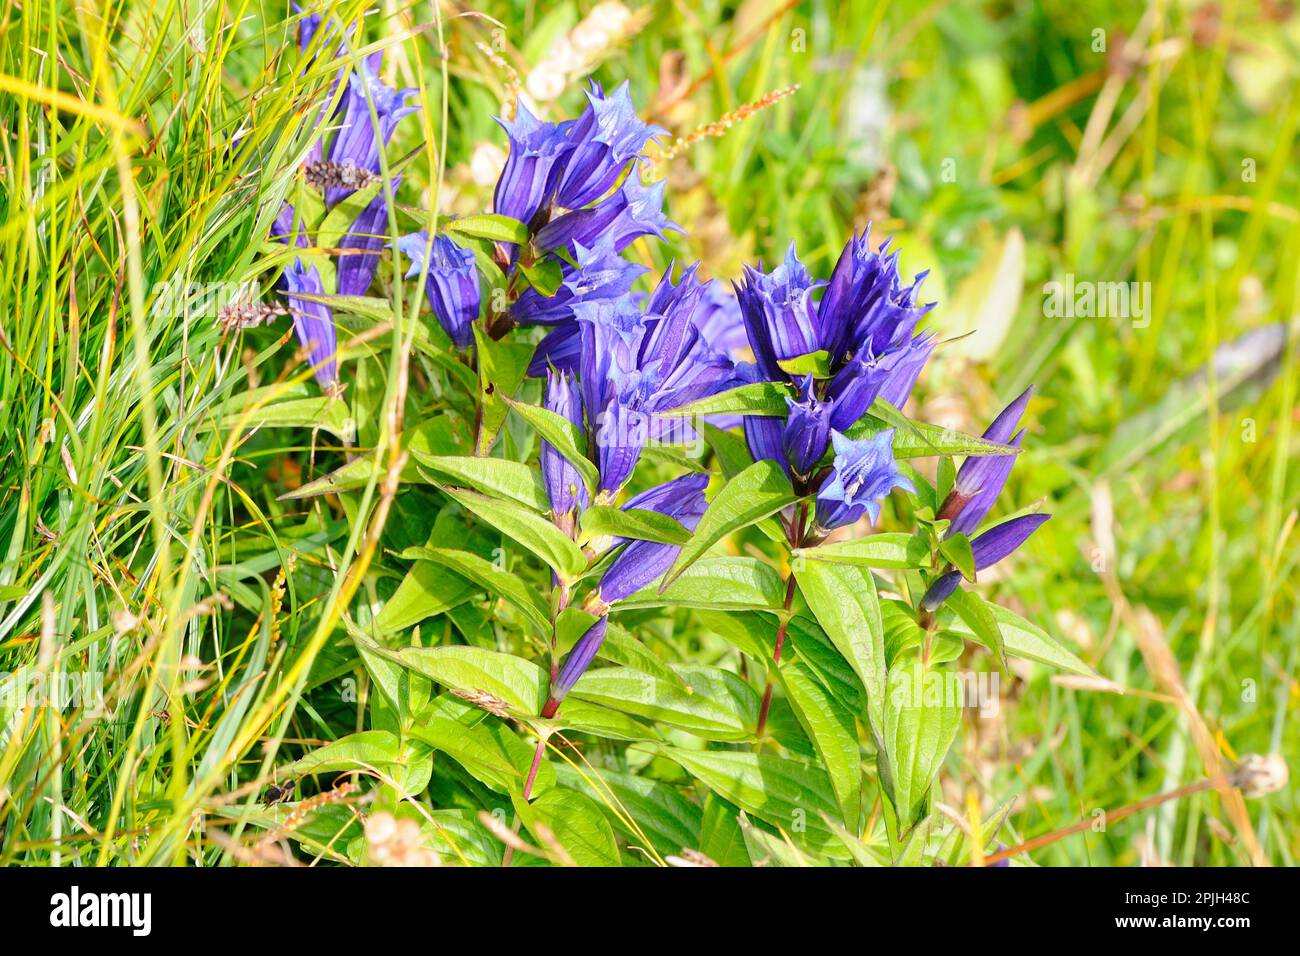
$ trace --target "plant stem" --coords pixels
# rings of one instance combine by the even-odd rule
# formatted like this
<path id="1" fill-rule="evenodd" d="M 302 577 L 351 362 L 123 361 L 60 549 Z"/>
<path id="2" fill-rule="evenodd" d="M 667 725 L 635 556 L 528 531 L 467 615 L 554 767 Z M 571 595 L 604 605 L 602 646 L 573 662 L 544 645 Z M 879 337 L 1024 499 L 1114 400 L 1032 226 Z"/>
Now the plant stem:
<path id="1" fill-rule="evenodd" d="M 775 683 L 776 667 L 780 661 L 788 625 L 788 613 L 792 605 L 796 582 L 792 569 L 787 582 L 784 604 L 785 613 L 779 626 L 776 638 L 773 659 L 773 666 L 768 672 L 756 730 L 756 737 L 761 738 L 765 729 Z M 794 521 L 788 529 L 788 536 L 792 549 L 800 547 L 804 539 L 807 514 L 807 504 L 800 501 Z"/>

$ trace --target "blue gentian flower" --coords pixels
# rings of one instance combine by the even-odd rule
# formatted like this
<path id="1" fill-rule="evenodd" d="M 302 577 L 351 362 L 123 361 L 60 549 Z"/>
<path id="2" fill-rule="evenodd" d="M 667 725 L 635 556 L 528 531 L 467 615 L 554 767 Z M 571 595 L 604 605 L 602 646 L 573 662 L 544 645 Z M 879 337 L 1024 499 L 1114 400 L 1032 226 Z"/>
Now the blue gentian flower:
<path id="1" fill-rule="evenodd" d="M 1007 480 L 1017 455 L 968 456 L 959 471 L 952 490 L 941 506 L 938 517 L 952 520 L 948 533 L 973 534 L 992 508 Z M 1020 447 L 1023 437 L 1023 431 L 1013 434 L 1032 394 L 1034 387 L 1030 386 L 999 413 L 982 435 L 989 441 Z"/>
<path id="2" fill-rule="evenodd" d="M 916 297 L 928 272 L 918 274 L 911 285 L 904 287 L 898 270 L 898 252 L 888 253 L 889 239 L 875 252 L 869 246 L 870 225 L 860 236 L 856 235 L 847 243 L 837 262 L 818 311 L 821 346 L 829 352 L 834 362 L 839 362 L 849 353 L 868 348 L 877 356 L 911 337 L 919 321 L 934 305 L 917 306 Z"/>
<path id="3" fill-rule="evenodd" d="M 340 248 L 350 250 L 362 250 L 357 253 L 346 253 L 340 256 L 337 269 L 337 290 L 339 295 L 352 296 L 364 295 L 370 286 L 379 263 L 379 251 L 386 243 L 387 205 L 382 189 L 371 200 L 349 228 L 340 243 Z M 393 191 L 397 189 L 401 179 L 397 176 L 393 182 Z"/>
<path id="4" fill-rule="evenodd" d="M 351 166 L 377 174 L 381 171 L 380 150 L 391 139 L 397 123 L 403 117 L 418 111 L 418 106 L 405 104 L 405 100 L 419 92 L 415 88 L 394 89 L 386 85 L 377 74 L 383 56 L 381 51 L 364 58 L 350 78 L 341 106 L 342 114 L 341 125 L 330 148 L 328 160 L 341 166 Z M 326 190 L 325 198 L 326 206 L 331 208 L 355 190 L 346 186 L 335 186 Z M 377 128 L 371 116 L 371 104 L 378 122 Z"/>
<path id="5" fill-rule="evenodd" d="M 993 527 L 972 540 L 971 546 L 976 572 L 992 566 L 1018 549 L 1052 515 L 1046 514 L 1030 514 L 1011 519 Z M 962 576 L 959 571 L 951 570 L 934 580 L 920 602 L 920 609 L 927 614 L 933 614 L 958 587 Z"/>
<path id="6" fill-rule="evenodd" d="M 608 608 L 618 601 L 630 596 L 658 579 L 672 564 L 680 550 L 679 546 L 633 539 L 622 550 L 602 576 L 597 596 L 588 605 L 599 617 L 579 639 L 566 658 L 553 683 L 541 716 L 550 718 L 596 656 L 606 634 Z M 657 511 L 676 519 L 692 531 L 708 506 L 703 495 L 709 476 L 692 474 L 675 479 L 632 498 L 623 507 Z"/>
<path id="7" fill-rule="evenodd" d="M 548 442 L 543 439 L 540 451 L 540 462 L 546 491 L 555 520 L 567 524 L 567 531 L 572 531 L 573 520 L 588 504 L 587 489 L 575 467 Z M 581 398 L 575 378 L 570 372 L 548 372 L 544 401 L 544 408 L 561 416 L 581 430 L 583 426 Z"/>
<path id="8" fill-rule="evenodd" d="M 479 280 L 473 254 L 444 235 L 436 235 L 430 245 L 427 232 L 423 230 L 399 238 L 398 249 L 412 261 L 405 277 L 409 279 L 424 273 L 426 297 L 437 320 L 458 348 L 468 348 L 474 342 L 472 326 L 479 313 L 481 298 Z M 426 261 L 426 249 L 431 251 Z"/>
<path id="9" fill-rule="evenodd" d="M 835 455 L 831 471 L 818 492 L 816 500 L 816 525 L 824 532 L 857 522 L 865 512 L 873 526 L 878 519 L 881 501 L 895 486 L 915 493 L 913 483 L 899 471 L 892 450 L 894 429 L 885 429 L 866 439 L 855 441 L 836 431 L 830 434 Z"/>
<path id="10" fill-rule="evenodd" d="M 824 284 L 813 280 L 798 258 L 792 240 L 784 261 L 768 274 L 746 265 L 744 282 L 736 285 L 736 294 L 756 363 L 768 381 L 787 381 L 789 377 L 780 367 L 778 362 L 815 352 L 820 348 L 815 307 L 811 293 Z"/>
<path id="11" fill-rule="evenodd" d="M 798 402 L 787 398 L 788 414 L 783 435 L 783 450 L 785 459 L 797 474 L 805 475 L 810 473 L 820 461 L 827 448 L 830 436 L 832 405 L 819 399 L 814 392 L 814 378 L 810 373 L 800 384 L 800 394 Z"/>
<path id="12" fill-rule="evenodd" d="M 532 287 L 525 289 L 511 307 L 511 318 L 520 325 L 558 325 L 575 320 L 574 302 L 621 298 L 627 295 L 638 278 L 649 271 L 646 267 L 628 261 L 617 254 L 608 241 L 600 241 L 589 248 L 580 242 L 574 245 L 574 266 L 566 263 L 562 268 L 562 284 L 553 296 L 545 296 Z M 537 374 L 544 374 L 544 367 Z"/>
<path id="13" fill-rule="evenodd" d="M 618 181 L 649 140 L 664 133 L 660 128 L 644 123 L 637 114 L 630 97 L 629 85 L 626 81 L 607 97 L 595 82 L 587 92 L 588 106 L 567 131 L 569 150 L 563 161 L 556 187 L 555 203 L 567 210 L 579 209 L 604 197 Z"/>
<path id="14" fill-rule="evenodd" d="M 573 307 L 581 328 L 580 376 L 587 419 L 596 432 L 602 492 L 608 495 L 620 488 L 629 478 L 647 439 L 673 433 L 671 420 L 657 419 L 656 413 L 669 411 L 728 386 L 732 379 L 731 363 L 705 346 L 691 318 L 703 291 L 692 268 L 675 285 L 668 270 L 643 311 L 627 298 L 576 301 Z"/>
<path id="15" fill-rule="evenodd" d="M 650 235 L 665 239 L 665 231 L 670 229 L 680 231 L 680 227 L 668 220 L 663 211 L 665 180 L 646 186 L 634 168 L 614 194 L 596 205 L 566 213 L 553 220 L 539 230 L 533 244 L 539 255 L 563 249 L 573 252 L 577 246 L 592 246 L 602 240 L 615 252 L 621 252 L 638 238 Z"/>
<path id="16" fill-rule="evenodd" d="M 508 136 L 509 153 L 494 193 L 494 213 L 529 224 L 551 200 L 559 170 L 557 163 L 571 152 L 572 146 L 566 135 L 566 128 L 554 123 L 544 122 L 535 117 L 521 100 L 517 102 L 515 120 L 496 119 Z"/>
<path id="17" fill-rule="evenodd" d="M 336 346 L 336 331 L 331 310 L 323 303 L 300 297 L 303 293 L 319 297 L 325 294 L 320 275 L 315 266 L 304 266 L 302 260 L 295 258 L 283 274 L 295 331 L 300 342 L 308 350 L 308 359 L 313 368 L 313 373 L 320 385 L 331 394 L 337 393 L 339 385 L 337 373 Z"/>

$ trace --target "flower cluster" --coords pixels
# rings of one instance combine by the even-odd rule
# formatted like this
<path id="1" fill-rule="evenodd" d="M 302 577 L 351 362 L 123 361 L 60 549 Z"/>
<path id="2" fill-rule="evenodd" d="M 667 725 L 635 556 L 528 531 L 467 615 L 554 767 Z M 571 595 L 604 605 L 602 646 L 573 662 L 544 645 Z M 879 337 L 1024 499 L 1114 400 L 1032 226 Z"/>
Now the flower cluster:
<path id="1" fill-rule="evenodd" d="M 582 544 L 603 570 L 582 608 L 594 618 L 562 663 L 553 660 L 551 689 L 541 715 L 551 717 L 602 648 L 611 607 L 658 580 L 673 563 L 681 547 L 658 540 L 579 537 L 587 509 L 618 503 L 649 442 L 690 439 L 693 425 L 675 411 L 714 394 L 761 385 L 750 394 L 784 395 L 784 404 L 723 404 L 745 413 L 713 417 L 718 427 L 742 429 L 753 460 L 776 462 L 799 503 L 783 513 L 789 545 L 805 547 L 865 517 L 874 525 L 891 490 L 917 491 L 912 476 L 894 460 L 895 430 L 881 426 L 879 402 L 896 410 L 905 403 L 937 343 L 934 332 L 917 328 L 931 307 L 917 301 L 925 273 L 905 284 L 888 242 L 873 249 L 869 230 L 847 242 L 827 280 L 815 279 L 791 246 L 772 270 L 747 266 L 732 295 L 692 267 L 671 265 L 647 293 L 636 288 L 649 270 L 624 256 L 631 243 L 680 229 L 665 216 L 663 183 L 644 183 L 642 150 L 661 131 L 636 116 L 626 82 L 609 94 L 593 82 L 577 119 L 548 123 L 519 103 L 513 119 L 501 119 L 510 149 L 494 192 L 493 213 L 511 240 L 483 241 L 483 260 L 445 235 L 422 230 L 401 237 L 393 246 L 410 264 L 405 278 L 421 278 L 434 316 L 458 349 L 477 348 L 474 326 L 482 307 L 480 276 L 498 268 L 507 308 L 481 331 L 495 340 L 516 327 L 547 329 L 537 342 L 528 372 L 544 379 L 544 408 L 552 419 L 538 456 L 552 522 L 564 535 Z M 379 79 L 377 54 L 359 64 L 334 115 L 340 129 L 313 165 L 310 180 L 322 186 L 327 210 L 380 180 L 379 157 L 412 91 L 388 89 Z M 1015 431 L 1029 397 L 1028 390 L 1000 414 L 983 436 L 1009 453 L 967 458 L 933 521 L 948 535 L 974 535 L 1004 486 L 1024 435 Z M 297 325 L 325 385 L 336 387 L 333 324 L 316 267 L 296 258 L 282 277 Z M 361 295 L 373 279 L 387 206 L 377 193 L 358 215 L 344 242 L 351 253 L 338 268 L 338 294 Z M 690 532 L 706 511 L 707 474 L 687 474 L 629 498 L 622 509 L 666 516 Z M 1016 549 L 1048 516 L 1024 515 L 995 526 L 970 540 L 974 569 L 984 569 Z M 925 626 L 959 584 L 961 572 L 936 564 L 918 614 Z M 275 236 L 308 247 L 287 204 L 276 221 Z M 572 582 L 555 577 L 560 608 L 567 608 Z M 761 714 L 765 717 L 771 693 L 771 675 Z M 784 624 L 775 644 L 779 660 Z"/>
<path id="2" fill-rule="evenodd" d="M 326 148 L 323 136 L 317 135 L 304 166 L 304 177 L 322 189 L 325 210 L 333 210 L 365 187 L 375 191 L 337 244 L 341 252 L 336 269 L 335 292 L 341 296 L 363 295 L 370 287 L 379 263 L 388 212 L 381 176 L 381 151 L 391 138 L 399 121 L 419 108 L 406 102 L 416 90 L 389 88 L 378 75 L 382 62 L 382 51 L 363 58 L 346 78 L 348 84 L 331 115 L 323 112 L 317 117 L 317 134 L 322 125 L 338 126 Z M 336 358 L 337 338 L 332 310 L 322 299 L 328 294 L 319 268 L 298 256 L 287 266 L 279 285 L 287 296 L 296 334 L 308 353 L 315 377 L 329 393 L 340 390 Z M 305 249 L 311 247 L 297 210 L 284 202 L 271 229 L 271 238 Z M 299 21 L 298 40 L 302 52 L 319 48 L 318 32 L 327 39 L 338 31 L 333 23 L 323 25 L 320 14 L 307 14 Z M 341 70 L 334 82 L 335 92 L 346 71 Z M 394 177 L 390 185 L 394 191 L 400 183 L 400 177 Z"/>

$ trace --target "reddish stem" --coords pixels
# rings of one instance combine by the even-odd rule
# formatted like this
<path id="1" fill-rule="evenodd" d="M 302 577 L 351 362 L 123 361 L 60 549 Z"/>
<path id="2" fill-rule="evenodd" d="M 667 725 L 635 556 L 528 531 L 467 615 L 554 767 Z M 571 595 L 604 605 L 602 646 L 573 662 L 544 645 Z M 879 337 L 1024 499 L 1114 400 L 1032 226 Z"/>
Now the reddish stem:
<path id="1" fill-rule="evenodd" d="M 788 614 L 779 626 L 776 638 L 773 660 L 774 666 L 768 673 L 755 735 L 761 738 L 766 724 L 774 688 L 775 674 L 775 667 L 780 661 L 788 625 Z M 796 580 L 792 572 L 788 580 L 784 604 L 784 610 L 788 613 L 791 608 L 796 585 Z"/>

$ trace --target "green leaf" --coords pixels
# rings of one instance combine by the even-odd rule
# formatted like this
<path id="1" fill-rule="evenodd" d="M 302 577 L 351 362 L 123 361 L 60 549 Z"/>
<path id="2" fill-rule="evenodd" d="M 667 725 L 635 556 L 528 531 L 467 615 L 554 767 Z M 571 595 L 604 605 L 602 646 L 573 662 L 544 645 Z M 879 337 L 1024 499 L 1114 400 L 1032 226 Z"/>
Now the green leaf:
<path id="1" fill-rule="evenodd" d="M 524 224 L 512 218 L 495 214 L 481 214 L 455 218 L 449 218 L 441 223 L 441 228 L 446 232 L 458 233 L 493 242 L 504 242 L 522 245 L 528 241 L 528 230 Z"/>
<path id="2" fill-rule="evenodd" d="M 488 497 L 479 493 L 445 486 L 442 490 L 468 510 L 495 528 L 508 538 L 530 551 L 552 568 L 563 579 L 570 580 L 578 576 L 586 568 L 587 560 L 580 548 L 551 522 L 521 505 Z"/>
<path id="3" fill-rule="evenodd" d="M 825 823 L 822 814 L 838 816 L 833 789 L 822 768 L 793 758 L 733 751 L 698 751 L 663 747 L 660 752 L 680 766 L 720 797 L 785 832 L 797 846 L 840 859 L 848 859 L 848 854 Z"/>
<path id="4" fill-rule="evenodd" d="M 975 581 L 975 565 L 969 538 L 963 533 L 958 532 L 942 540 L 939 547 L 941 555 L 945 558 L 969 581 Z"/>
<path id="5" fill-rule="evenodd" d="M 544 297 L 551 297 L 558 291 L 563 282 L 563 271 L 560 261 L 553 257 L 548 257 L 526 266 L 521 264 L 520 269 L 524 274 L 531 286 Z"/>
<path id="6" fill-rule="evenodd" d="M 514 712 L 524 715 L 536 715 L 544 702 L 548 686 L 548 678 L 543 669 L 531 662 L 510 654 L 469 646 L 450 645 L 435 647 L 404 647 L 395 651 L 380 648 L 378 653 L 418 672 L 435 682 L 463 692 L 485 691 L 505 701 Z"/>
<path id="7" fill-rule="evenodd" d="M 923 536 L 897 532 L 891 532 L 826 544 L 815 547 L 793 549 L 791 562 L 806 561 L 827 562 L 877 568 L 915 568 L 929 563 L 930 550 Z"/>
<path id="8" fill-rule="evenodd" d="M 949 691 L 952 686 L 942 671 L 927 670 L 917 654 L 890 671 L 883 732 L 884 748 L 877 754 L 880 778 L 899 818 L 901 832 L 908 832 L 922 815 L 930 788 L 956 735 L 961 719 L 961 709 Z"/>
<path id="9" fill-rule="evenodd" d="M 590 798 L 574 790 L 554 789 L 529 803 L 516 798 L 515 805 L 520 817 L 540 847 L 549 848 L 548 836 L 561 846 L 578 866 L 622 866 L 613 831 L 599 808 Z"/>
<path id="10" fill-rule="evenodd" d="M 646 841 L 661 855 L 675 855 L 688 848 L 695 849 L 700 843 L 701 808 L 669 784 L 608 768 L 595 769 L 587 767 L 573 768 L 565 763 L 557 766 L 557 776 L 562 787 L 581 792 L 598 805 L 613 827 L 631 847 L 644 846 Z"/>
<path id="11" fill-rule="evenodd" d="M 450 568 L 462 577 L 477 584 L 494 596 L 501 598 L 524 614 L 542 636 L 549 638 L 551 631 L 549 609 L 539 589 L 528 585 L 516 575 L 502 569 L 479 555 L 459 550 L 419 546 L 405 549 L 401 558 L 432 561 Z"/>
<path id="12" fill-rule="evenodd" d="M 857 829 L 860 812 L 862 774 L 854 714 L 845 708 L 816 678 L 810 668 L 798 661 L 788 661 L 778 670 L 788 701 L 813 744 L 829 777 L 840 811 L 840 818 L 846 827 Z"/>
<path id="13" fill-rule="evenodd" d="M 257 406 L 248 400 L 253 393 L 249 393 L 222 405 L 223 413 L 219 419 L 221 428 L 241 427 L 246 430 L 281 427 L 318 428 L 342 440 L 353 440 L 355 429 L 348 404 L 340 398 L 324 397 L 292 399 Z"/>
<path id="14" fill-rule="evenodd" d="M 683 546 L 674 563 L 664 577 L 660 587 L 661 593 L 688 567 L 724 537 L 772 514 L 797 500 L 789 479 L 779 464 L 769 459 L 754 464 L 726 483 L 713 499 L 702 517 L 690 542 Z"/>
<path id="15" fill-rule="evenodd" d="M 581 525 L 583 535 L 580 540 L 584 543 L 604 536 L 629 538 L 670 544 L 681 545 L 690 539 L 691 533 L 679 522 L 669 516 L 645 509 L 620 509 L 615 507 L 598 505 L 587 508 L 582 514 Z"/>
<path id="16" fill-rule="evenodd" d="M 883 399 L 877 398 L 864 418 L 847 430 L 848 436 L 856 441 L 869 436 L 887 427 L 895 428 L 893 451 L 896 458 L 907 458 L 943 455 L 968 455 L 981 456 L 1019 454 L 1017 448 L 951 430 L 934 424 L 912 421 Z"/>
<path id="17" fill-rule="evenodd" d="M 1096 671 L 1046 633 L 1043 629 L 1007 609 L 985 602 L 998 625 L 1006 654 L 1050 665 L 1064 671 L 1090 677 L 1098 676 Z M 953 621 L 952 628 L 955 632 L 974 635 L 966 621 Z"/>
<path id="18" fill-rule="evenodd" d="M 749 684 L 735 674 L 708 665 L 669 665 L 680 681 L 667 681 L 653 675 L 623 667 L 603 668 L 587 671 L 572 689 L 571 696 L 667 724 L 708 740 L 733 741 L 752 739 L 757 721 L 759 705 L 758 695 Z"/>
<path id="19" fill-rule="evenodd" d="M 959 586 L 945 603 L 969 627 L 977 642 L 985 646 L 993 655 L 1000 670 L 1006 674 L 1006 661 L 1001 631 L 989 605 L 978 595 Z"/>
<path id="20" fill-rule="evenodd" d="M 883 723 L 883 701 L 886 685 L 886 662 L 881 611 L 873 577 L 866 569 L 853 566 L 809 561 L 796 574 L 800 589 L 822 629 L 854 670 L 866 692 L 868 714 L 873 732 L 879 737 Z"/>
<path id="21" fill-rule="evenodd" d="M 376 180 L 353 192 L 331 209 L 316 232 L 315 245 L 323 249 L 332 249 L 340 247 L 343 238 L 350 230 L 357 219 L 383 189 L 383 180 Z"/>
<path id="22" fill-rule="evenodd" d="M 830 377 L 830 358 L 827 350 L 820 350 L 784 360 L 778 360 L 779 367 L 786 372 L 794 377 L 801 378 L 811 374 L 816 378 L 824 379 Z"/>
<path id="23" fill-rule="evenodd" d="M 417 561 L 410 569 L 394 594 L 389 599 L 375 619 L 376 628 L 387 633 L 400 631 L 432 616 L 444 613 L 472 598 L 478 591 L 477 587 L 460 576 L 433 562 Z"/>
<path id="24" fill-rule="evenodd" d="M 448 755 L 477 780 L 495 792 L 508 795 L 521 795 L 535 749 L 534 741 L 521 739 L 507 723 L 493 717 L 477 707 L 447 693 L 434 700 L 412 727 L 411 734 L 431 747 Z M 533 789 L 533 795 L 542 795 L 555 784 L 555 770 L 544 760 L 540 765 Z"/>
<path id="25" fill-rule="evenodd" d="M 475 452 L 482 457 L 487 455 L 508 414 L 509 406 L 508 401 L 522 384 L 534 347 L 526 342 L 510 340 L 497 341 L 485 332 L 479 323 L 474 323 L 473 330 L 477 346 L 479 369 L 479 424 Z"/>
<path id="26" fill-rule="evenodd" d="M 283 494 L 278 500 L 294 500 L 322 494 L 337 493 L 362 487 L 374 476 L 382 476 L 386 470 L 386 463 L 376 463 L 374 452 L 370 452 L 345 464 L 331 473 Z M 403 445 L 414 455 L 442 454 L 453 450 L 461 444 L 454 432 L 454 416 L 441 412 L 403 432 Z M 400 477 L 403 482 L 417 481 L 419 476 L 415 463 L 409 461 L 402 470 Z"/>
<path id="27" fill-rule="evenodd" d="M 326 744 L 278 771 L 284 777 L 343 772 L 375 768 L 387 772 L 401 761 L 401 748 L 399 738 L 389 731 L 371 730 L 352 734 Z"/>
<path id="28" fill-rule="evenodd" d="M 742 414 L 772 416 L 784 416 L 788 413 L 787 398 L 793 398 L 793 392 L 785 384 L 770 382 L 759 382 L 748 384 L 685 404 L 676 408 L 655 413 L 660 417 L 688 417 L 718 414 Z"/>
<path id="29" fill-rule="evenodd" d="M 580 429 L 563 417 L 542 407 L 507 399 L 506 403 L 512 409 L 562 456 L 577 469 L 589 492 L 594 493 L 599 481 L 598 471 L 582 450 L 585 446 L 585 437 Z"/>
<path id="30" fill-rule="evenodd" d="M 672 606 L 722 610 L 764 610 L 779 614 L 784 614 L 785 585 L 779 573 L 768 564 L 753 558 L 729 557 L 703 558 L 688 569 L 661 594 L 653 584 L 621 601 L 616 606 L 620 609 Z"/>
<path id="31" fill-rule="evenodd" d="M 412 455 L 425 468 L 435 473 L 440 481 L 466 486 L 490 497 L 514 502 L 540 513 L 549 512 L 550 506 L 539 472 L 534 468 L 522 463 L 490 457 L 433 455 L 412 449 Z"/>
<path id="32" fill-rule="evenodd" d="M 741 811 L 734 805 L 710 790 L 704 801 L 700 830 L 699 848 L 702 853 L 721 867 L 748 867 L 752 865 L 738 818 Z"/>

